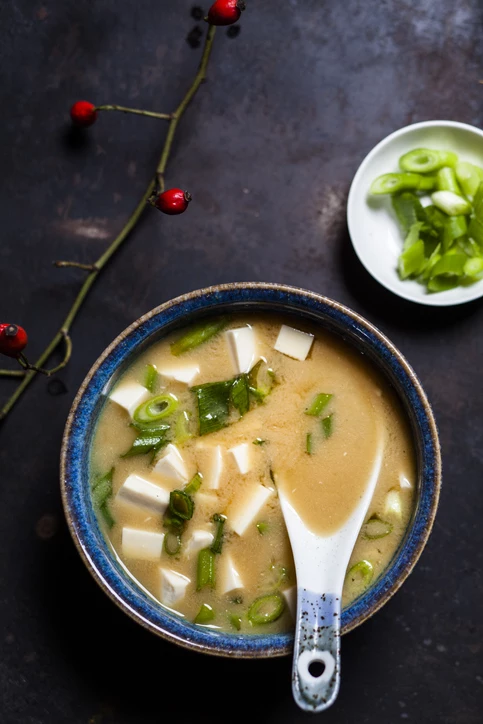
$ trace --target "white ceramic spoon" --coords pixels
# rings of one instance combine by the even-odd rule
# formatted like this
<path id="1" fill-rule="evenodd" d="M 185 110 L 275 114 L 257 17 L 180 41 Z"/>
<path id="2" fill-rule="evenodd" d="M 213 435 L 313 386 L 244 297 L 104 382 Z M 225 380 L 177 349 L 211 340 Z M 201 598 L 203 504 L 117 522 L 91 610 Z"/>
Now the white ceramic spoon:
<path id="1" fill-rule="evenodd" d="M 279 488 L 279 496 L 295 562 L 297 582 L 297 610 L 292 678 L 294 699 L 302 709 L 312 712 L 319 712 L 329 707 L 336 699 L 340 684 L 340 648 L 341 598 L 346 571 L 354 545 L 366 515 L 380 473 L 384 444 L 384 434 L 380 430 L 373 466 L 368 478 L 366 487 L 359 504 L 345 524 L 331 536 L 323 537 L 309 531 L 283 492 Z"/>

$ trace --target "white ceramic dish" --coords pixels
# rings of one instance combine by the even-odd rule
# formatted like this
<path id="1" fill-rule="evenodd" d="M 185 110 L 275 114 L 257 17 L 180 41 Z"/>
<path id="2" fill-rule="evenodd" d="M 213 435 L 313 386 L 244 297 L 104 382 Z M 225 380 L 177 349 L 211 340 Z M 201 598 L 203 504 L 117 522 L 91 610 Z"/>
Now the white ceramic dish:
<path id="1" fill-rule="evenodd" d="M 403 241 L 399 225 L 392 209 L 390 196 L 369 196 L 369 188 L 373 180 L 381 174 L 400 171 L 398 164 L 399 157 L 413 148 L 423 147 L 452 150 L 463 160 L 483 166 L 483 130 L 460 122 L 435 120 L 413 124 L 397 130 L 378 143 L 363 160 L 354 177 L 348 197 L 347 218 L 350 237 L 357 256 L 369 273 L 382 285 L 399 296 L 417 303 L 434 306 L 444 306 L 461 304 L 483 296 L 483 280 L 469 286 L 436 293 L 428 293 L 423 285 L 413 280 L 400 280 L 397 271 L 397 260 L 402 248 Z"/>

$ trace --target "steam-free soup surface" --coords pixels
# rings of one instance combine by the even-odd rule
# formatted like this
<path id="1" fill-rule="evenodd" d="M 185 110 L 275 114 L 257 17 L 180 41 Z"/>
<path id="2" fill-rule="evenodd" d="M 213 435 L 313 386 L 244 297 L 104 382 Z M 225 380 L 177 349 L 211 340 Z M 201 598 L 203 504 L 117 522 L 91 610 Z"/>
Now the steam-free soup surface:
<path id="1" fill-rule="evenodd" d="M 113 468 L 112 495 L 105 504 L 114 524 L 105 530 L 118 556 L 138 582 L 154 597 L 191 620 L 208 610 L 206 624 L 237 632 L 292 629 L 295 577 L 293 561 L 276 491 L 281 487 L 308 527 L 316 533 L 327 536 L 342 526 L 360 501 L 372 468 L 378 444 L 383 439 L 384 458 L 368 519 L 376 517 L 363 528 L 352 557 L 343 597 L 346 605 L 383 571 L 400 543 L 411 514 L 415 479 L 414 451 L 407 422 L 391 389 L 364 357 L 338 338 L 290 317 L 251 315 L 232 317 L 226 326 L 209 340 L 175 357 L 170 345 L 180 337 L 180 332 L 161 340 L 139 357 L 118 383 L 116 391 L 129 383 L 144 384 L 147 366 L 154 365 L 159 373 L 193 367 L 199 370 L 189 385 L 157 373 L 151 397 L 165 392 L 174 395 L 179 403 L 172 416 L 162 420 L 171 426 L 166 435 L 181 456 L 187 480 L 174 480 L 156 471 L 156 464 L 172 447 L 125 458 L 139 432 L 132 425 L 131 413 L 113 401 L 107 401 L 99 421 L 92 451 L 92 483 Z M 164 548 L 154 560 L 140 560 L 123 541 L 123 528 L 166 534 L 170 527 L 165 514 L 142 508 L 123 498 L 123 484 L 133 473 L 167 491 L 182 490 L 197 472 L 203 473 L 203 483 L 191 497 L 194 504 L 193 516 L 183 524 L 180 551 L 170 556 Z M 241 415 L 231 403 L 225 427 L 200 437 L 198 399 L 193 387 L 241 377 L 226 330 L 250 327 L 257 346 L 252 365 L 261 358 L 258 370 L 259 389 L 250 392 L 248 411 Z M 215 513 L 225 516 L 221 552 L 212 556 L 216 571 L 214 585 L 199 585 L 199 544 L 209 549 L 208 535 L 215 535 L 220 525 L 212 520 Z M 275 349 L 282 324 L 314 336 L 306 359 L 296 359 Z M 273 622 L 257 624 L 247 615 L 251 605 L 258 597 L 282 593 L 283 611 Z M 174 601 L 165 595 L 168 572 L 184 575 L 182 595 Z M 264 501 L 250 518 L 250 502 L 258 497 Z"/>

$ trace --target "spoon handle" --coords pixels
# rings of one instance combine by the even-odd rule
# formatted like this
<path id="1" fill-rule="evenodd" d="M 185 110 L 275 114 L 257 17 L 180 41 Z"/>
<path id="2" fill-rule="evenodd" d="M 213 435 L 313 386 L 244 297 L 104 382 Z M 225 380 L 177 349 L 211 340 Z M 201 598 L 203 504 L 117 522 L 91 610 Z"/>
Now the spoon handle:
<path id="1" fill-rule="evenodd" d="M 337 697 L 340 684 L 340 633 L 341 603 L 339 594 L 319 594 L 303 588 L 298 591 L 298 607 L 295 637 L 293 668 L 293 694 L 296 702 L 303 710 L 311 712 L 319 712 L 329 707 Z"/>

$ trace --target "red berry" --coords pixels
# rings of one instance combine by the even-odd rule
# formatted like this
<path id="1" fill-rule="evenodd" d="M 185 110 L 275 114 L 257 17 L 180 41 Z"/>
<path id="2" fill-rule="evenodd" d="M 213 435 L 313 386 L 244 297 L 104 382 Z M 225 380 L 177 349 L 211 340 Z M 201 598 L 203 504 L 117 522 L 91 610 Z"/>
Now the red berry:
<path id="1" fill-rule="evenodd" d="M 26 347 L 28 340 L 27 334 L 23 328 L 14 324 L 2 323 L 0 325 L 0 353 L 7 356 L 15 358 L 19 357 L 25 347 Z"/>
<path id="2" fill-rule="evenodd" d="M 152 204 L 163 213 L 170 215 L 176 215 L 185 212 L 192 198 L 190 194 L 180 189 L 174 188 L 165 191 L 157 196 Z"/>
<path id="3" fill-rule="evenodd" d="M 245 0 L 216 0 L 208 12 L 207 20 L 211 25 L 222 26 L 230 25 L 238 21 L 242 13 L 246 8 Z"/>
<path id="4" fill-rule="evenodd" d="M 76 126 L 83 127 L 89 127 L 97 120 L 97 112 L 94 105 L 87 101 L 77 101 L 71 108 L 70 113 L 72 121 Z"/>

